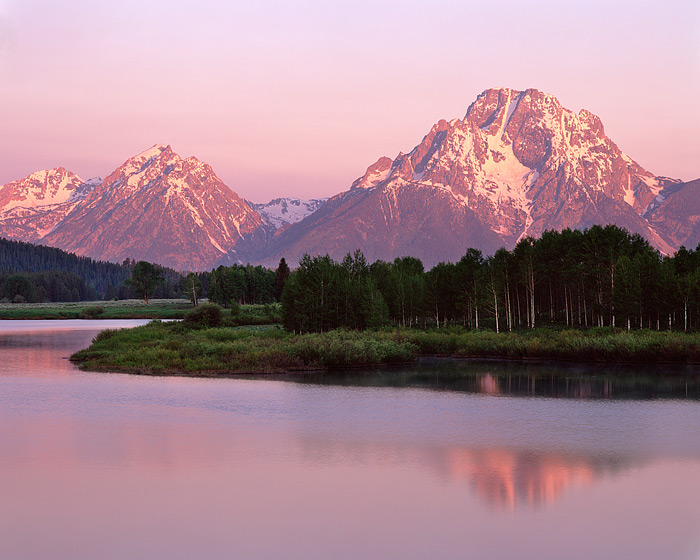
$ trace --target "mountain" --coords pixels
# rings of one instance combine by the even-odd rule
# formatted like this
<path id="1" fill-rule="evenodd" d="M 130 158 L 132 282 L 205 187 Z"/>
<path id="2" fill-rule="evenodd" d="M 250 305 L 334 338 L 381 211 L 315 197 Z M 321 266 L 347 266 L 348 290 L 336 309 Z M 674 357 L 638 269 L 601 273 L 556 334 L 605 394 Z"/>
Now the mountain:
<path id="1" fill-rule="evenodd" d="M 23 179 L 17 180 L 0 187 L 0 230 L 4 237 L 24 241 L 35 242 L 49 232 L 77 206 L 102 179 L 97 178 L 84 181 L 77 175 L 61 167 L 36 172 Z"/>
<path id="2" fill-rule="evenodd" d="M 665 252 L 673 252 L 675 246 L 662 224 L 648 221 L 644 216 L 661 201 L 667 199 L 682 186 L 679 181 L 651 174 L 625 154 L 605 134 L 601 119 L 585 109 L 576 113 L 564 108 L 555 97 L 532 89 L 520 91 L 504 88 L 485 90 L 469 107 L 464 118 L 437 122 L 414 149 L 393 159 L 382 157 L 351 185 L 349 190 L 330 199 L 312 215 L 275 233 L 263 261 L 272 265 L 283 255 L 293 264 L 305 253 L 327 253 L 337 259 L 360 247 L 370 259 L 389 259 L 403 255 L 419 256 L 428 266 L 446 260 L 458 260 L 470 246 L 488 253 L 501 246 L 511 247 L 524 236 L 539 236 L 545 229 L 585 228 L 595 224 L 614 223 L 649 239 L 653 245 Z"/>
<path id="3" fill-rule="evenodd" d="M 41 243 L 97 259 L 119 262 L 127 258 L 147 260 L 179 270 L 202 270 L 210 268 L 224 256 L 232 251 L 241 237 L 261 228 L 262 218 L 216 176 L 210 166 L 193 157 L 183 159 L 165 145 L 156 145 L 129 159 L 89 193 L 82 202 L 51 231 L 40 239 Z"/>
<path id="4" fill-rule="evenodd" d="M 246 201 L 251 207 L 261 215 L 264 220 L 274 229 L 278 229 L 286 225 L 298 222 L 314 212 L 328 199 L 326 198 L 305 200 L 297 198 L 276 198 L 267 203 L 253 203 Z"/>
<path id="5" fill-rule="evenodd" d="M 377 159 L 347 190 L 328 199 L 279 198 L 262 205 L 246 202 L 224 185 L 209 166 L 193 157 L 183 159 L 165 145 L 157 145 L 129 159 L 105 179 L 86 181 L 62 168 L 38 172 L 0 188 L 0 236 L 53 246 L 92 258 L 120 262 L 127 258 L 146 260 L 177 269 L 204 270 L 222 264 L 251 263 L 275 266 L 283 256 L 293 266 L 305 254 L 330 254 L 336 261 L 360 248 L 369 260 L 391 260 L 399 256 L 416 256 L 428 267 L 442 261 L 456 261 L 472 246 L 489 255 L 502 246 L 512 248 L 523 236 L 538 236 L 547 229 L 580 228 L 612 223 L 643 236 L 664 253 L 672 253 L 682 244 L 694 248 L 700 241 L 700 181 L 684 182 L 650 173 L 628 156 L 606 135 L 600 118 L 584 109 L 577 113 L 563 107 L 554 96 L 532 89 L 522 91 L 502 88 L 485 90 L 469 107 L 463 119 L 439 120 L 410 152 Z"/>
<path id="6" fill-rule="evenodd" d="M 700 179 L 685 183 L 678 184 L 673 191 L 657 197 L 657 198 L 644 215 L 657 230 L 664 232 L 674 247 L 684 246 L 690 249 L 695 249 L 700 243 Z"/>

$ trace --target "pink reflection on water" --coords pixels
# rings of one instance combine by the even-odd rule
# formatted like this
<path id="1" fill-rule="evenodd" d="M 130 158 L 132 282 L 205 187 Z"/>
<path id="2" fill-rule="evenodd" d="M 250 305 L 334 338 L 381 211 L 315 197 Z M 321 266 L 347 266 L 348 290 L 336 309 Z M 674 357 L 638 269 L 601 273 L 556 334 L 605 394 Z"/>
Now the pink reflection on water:
<path id="1" fill-rule="evenodd" d="M 473 486 L 478 495 L 498 509 L 514 511 L 517 506 L 537 507 L 543 505 L 552 505 L 568 487 L 578 485 L 590 485 L 599 474 L 597 468 L 590 462 L 580 458 L 570 458 L 554 455 L 540 455 L 529 453 L 519 453 L 508 450 L 490 449 L 477 451 L 453 449 L 448 452 L 450 471 L 454 478 L 463 480 Z"/>
<path id="2" fill-rule="evenodd" d="M 297 558 L 311 559 L 402 558 L 495 558 L 586 559 L 602 557 L 648 559 L 689 557 L 700 527 L 700 470 L 692 430 L 693 403 L 655 407 L 645 404 L 620 415 L 621 404 L 466 396 L 447 392 L 326 388 L 260 381 L 142 377 L 80 373 L 58 357 L 80 347 L 89 331 L 59 343 L 37 333 L 36 346 L 18 343 L 0 349 L 0 362 L 20 369 L 0 374 L 0 558 L 140 559 Z M 644 422 L 653 409 L 664 411 L 659 425 L 673 424 L 671 434 L 682 433 L 688 460 L 676 460 L 649 446 L 630 445 L 642 428 L 648 441 L 652 425 Z M 614 446 L 581 437 L 586 431 L 604 435 Z M 566 428 L 571 417 L 577 429 Z M 615 435 L 612 427 L 627 426 Z M 539 434 L 529 444 L 526 435 Z"/>

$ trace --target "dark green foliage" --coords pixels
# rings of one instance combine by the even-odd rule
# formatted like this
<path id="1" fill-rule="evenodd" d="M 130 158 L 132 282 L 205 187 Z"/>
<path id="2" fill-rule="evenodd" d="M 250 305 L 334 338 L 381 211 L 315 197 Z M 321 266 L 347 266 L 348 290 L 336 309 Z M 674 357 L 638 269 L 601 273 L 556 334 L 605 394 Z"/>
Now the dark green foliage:
<path id="1" fill-rule="evenodd" d="M 143 298 L 147 306 L 149 298 L 153 296 L 156 287 L 164 282 L 165 277 L 164 272 L 161 268 L 145 261 L 139 261 L 134 266 L 132 272 L 131 277 L 125 281 L 139 297 Z"/>
<path id="2" fill-rule="evenodd" d="M 14 275 L 7 276 L 2 283 L 2 293 L 3 297 L 15 303 L 30 302 L 35 301 L 35 291 L 34 286 L 30 281 L 27 275 L 17 274 L 12 274 Z"/>
<path id="3" fill-rule="evenodd" d="M 34 287 L 34 293 L 32 297 L 23 296 L 26 302 L 62 302 L 73 301 L 127 299 L 134 297 L 134 293 L 124 282 L 129 278 L 136 263 L 128 258 L 120 265 L 77 256 L 55 248 L 34 245 L 0 238 L 0 288 L 7 277 L 16 274 L 20 274 L 26 277 Z M 183 297 L 183 275 L 171 269 L 162 269 L 164 273 L 164 281 L 155 286 L 152 297 L 168 299 Z M 206 294 L 207 275 L 200 273 L 195 275 L 203 282 L 203 293 Z M 0 299 L 7 297 L 0 294 Z"/>
<path id="4" fill-rule="evenodd" d="M 55 272 L 44 272 L 34 273 L 26 272 L 10 274 L 0 273 L 0 299 L 11 301 L 19 295 L 24 302 L 32 303 L 37 302 L 60 302 L 94 300 L 99 298 L 95 290 L 88 286 L 83 279 L 69 272 L 57 271 Z"/>
<path id="5" fill-rule="evenodd" d="M 276 301 L 281 301 L 282 291 L 283 293 L 284 286 L 290 274 L 290 270 L 284 258 L 281 258 L 278 267 L 275 271 L 275 297 Z"/>
<path id="6" fill-rule="evenodd" d="M 410 257 L 397 258 L 391 263 L 377 261 L 369 266 L 359 251 L 337 263 L 328 256 L 304 257 L 289 278 L 282 296 L 284 327 L 295 332 L 322 332 L 339 327 L 358 329 L 381 325 L 437 327 L 460 325 L 472 329 L 488 327 L 498 332 L 543 326 L 614 327 L 694 330 L 700 328 L 700 252 L 682 248 L 672 257 L 663 257 L 640 236 L 612 225 L 594 226 L 587 230 L 545 231 L 539 239 L 527 237 L 520 240 L 512 251 L 501 249 L 487 259 L 476 249 L 469 249 L 457 264 L 441 263 L 426 273 L 420 260 Z"/>
<path id="7" fill-rule="evenodd" d="M 301 259 L 299 267 L 291 274 L 285 286 L 282 296 L 282 318 L 285 329 L 297 332 L 323 332 L 342 327 L 353 329 L 362 329 L 388 324 L 389 312 L 385 301 L 372 275 L 370 268 L 361 252 L 356 251 L 354 255 L 347 255 L 342 263 L 337 263 L 327 255 L 314 257 L 306 255 Z"/>
<path id="8" fill-rule="evenodd" d="M 104 307 L 100 306 L 93 306 L 84 308 L 81 312 L 81 318 L 90 319 L 94 319 L 105 313 Z"/>
<path id="9" fill-rule="evenodd" d="M 296 370 L 378 365 L 410 362 L 421 355 L 539 360 L 546 359 L 598 362 L 673 363 L 700 363 L 700 335 L 642 330 L 633 332 L 607 327 L 587 330 L 539 328 L 513 333 L 497 334 L 491 331 L 469 331 L 459 328 L 422 330 L 402 328 L 363 332 L 340 329 L 328 332 L 297 335 L 274 328 L 214 328 L 190 329 L 181 323 L 163 323 L 154 321 L 145 326 L 129 329 L 103 331 L 95 337 L 90 347 L 71 356 L 86 369 L 143 373 L 185 373 L 193 375 L 207 375 L 221 373 L 266 373 Z"/>
<path id="10" fill-rule="evenodd" d="M 220 266 L 209 274 L 208 281 L 208 299 L 225 307 L 229 307 L 233 301 L 241 305 L 250 304 L 262 304 L 275 302 L 275 272 L 260 266 L 244 265 L 246 266 L 234 265 L 230 267 Z"/>
<path id="11" fill-rule="evenodd" d="M 223 373 L 264 373 L 325 368 L 403 363 L 415 360 L 417 347 L 405 340 L 393 340 L 388 337 L 378 338 L 369 333 L 344 330 L 296 336 L 275 328 L 256 330 L 252 328 L 217 328 L 190 330 L 177 323 L 152 322 L 147 325 L 131 329 L 104 331 L 97 336 L 90 347 L 75 354 L 70 358 L 86 369 L 143 373 L 185 373 L 196 375 Z"/>
<path id="12" fill-rule="evenodd" d="M 213 303 L 207 303 L 197 307 L 186 313 L 183 322 L 188 328 L 207 328 L 218 327 L 222 323 L 224 315 L 221 307 Z"/>
<path id="13" fill-rule="evenodd" d="M 198 274 L 193 273 L 189 273 L 183 281 L 183 291 L 185 296 L 192 302 L 195 307 L 197 306 L 202 292 L 202 282 Z"/>
<path id="14" fill-rule="evenodd" d="M 28 274 L 27 278 L 37 287 L 35 296 L 38 301 L 77 301 L 81 299 L 93 299 L 104 298 L 110 293 L 109 299 L 113 298 L 119 287 L 130 274 L 128 268 L 116 264 L 93 260 L 86 257 L 80 257 L 55 248 L 35 245 L 0 238 L 0 279 L 6 273 L 17 273 Z M 67 285 L 75 281 L 66 279 L 76 277 L 84 284 L 78 288 L 78 296 L 73 300 L 69 299 L 75 296 L 74 285 Z M 39 289 L 39 283 L 43 285 L 46 294 Z"/>

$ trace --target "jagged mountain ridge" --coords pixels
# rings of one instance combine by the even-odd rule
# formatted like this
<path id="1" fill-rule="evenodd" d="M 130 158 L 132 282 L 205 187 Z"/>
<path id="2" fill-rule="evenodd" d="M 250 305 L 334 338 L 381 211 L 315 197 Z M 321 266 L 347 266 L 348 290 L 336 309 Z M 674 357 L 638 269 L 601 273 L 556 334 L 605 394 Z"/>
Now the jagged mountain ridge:
<path id="1" fill-rule="evenodd" d="M 262 218 L 217 177 L 209 165 L 191 157 L 183 159 L 165 145 L 157 145 L 129 159 L 111 174 L 83 200 L 79 206 L 42 239 L 40 243 L 59 247 L 65 250 L 99 259 L 119 262 L 127 257 L 148 260 L 177 269 L 203 270 L 209 268 L 235 247 L 242 236 L 251 233 L 262 225 Z"/>
<path id="2" fill-rule="evenodd" d="M 35 242 L 49 232 L 62 220 L 102 181 L 99 177 L 84 181 L 77 175 L 61 167 L 49 170 L 38 171 L 22 179 L 10 182 L 0 188 L 0 229 L 4 236 L 23 241 Z"/>
<path id="3" fill-rule="evenodd" d="M 371 260 L 407 255 L 419 257 L 428 267 L 440 261 L 458 260 L 470 246 L 489 254 L 501 246 L 511 247 L 525 235 L 539 236 L 545 229 L 583 228 L 611 222 L 645 236 L 660 250 L 671 253 L 680 245 L 694 246 L 700 239 L 700 192 L 697 181 L 687 183 L 651 174 L 622 152 L 605 134 L 601 120 L 585 109 L 575 113 L 562 107 L 555 97 L 532 89 L 523 91 L 500 88 L 485 91 L 470 105 L 463 119 L 440 120 L 410 153 L 379 158 L 349 189 L 325 201 L 278 198 L 266 204 L 247 203 L 225 186 L 208 165 L 194 158 L 181 159 L 169 146 L 157 145 L 131 158 L 104 180 L 83 180 L 62 168 L 40 172 L 0 188 L 0 236 L 51 245 L 95 258 L 120 262 L 126 257 L 153 261 L 173 268 L 203 270 L 224 263 L 260 263 L 275 266 L 283 256 L 293 265 L 304 253 L 329 254 L 337 259 L 359 248 Z"/>
<path id="4" fill-rule="evenodd" d="M 665 233 L 673 247 L 685 246 L 690 249 L 696 248 L 700 243 L 700 179 L 689 182 L 680 184 L 671 192 L 659 196 L 645 213 L 645 216 L 653 226 Z"/>
<path id="5" fill-rule="evenodd" d="M 564 109 L 555 97 L 532 89 L 521 91 L 503 88 L 484 91 L 468 109 L 464 118 L 438 122 L 412 151 L 392 159 L 382 156 L 345 192 L 332 198 L 315 214 L 275 234 L 267 264 L 283 256 L 293 263 L 304 253 L 327 253 L 337 258 L 360 247 L 370 255 L 416 255 L 429 265 L 444 260 L 458 260 L 468 247 L 478 247 L 487 253 L 499 246 L 511 247 L 523 236 L 539 236 L 545 229 L 584 228 L 597 224 L 613 223 L 643 235 L 664 253 L 675 250 L 661 223 L 650 223 L 643 215 L 682 186 L 678 180 L 654 176 L 628 157 L 605 135 L 601 119 L 584 109 L 577 113 Z M 421 201 L 431 201 L 439 219 L 413 211 Z M 468 220 L 459 232 L 448 230 Z"/>
<path id="6" fill-rule="evenodd" d="M 329 199 L 327 198 L 313 199 L 302 199 L 290 197 L 280 197 L 272 200 L 266 203 L 254 203 L 246 201 L 254 210 L 258 212 L 267 223 L 274 229 L 278 229 L 286 225 L 297 223 L 320 208 L 321 205 Z"/>

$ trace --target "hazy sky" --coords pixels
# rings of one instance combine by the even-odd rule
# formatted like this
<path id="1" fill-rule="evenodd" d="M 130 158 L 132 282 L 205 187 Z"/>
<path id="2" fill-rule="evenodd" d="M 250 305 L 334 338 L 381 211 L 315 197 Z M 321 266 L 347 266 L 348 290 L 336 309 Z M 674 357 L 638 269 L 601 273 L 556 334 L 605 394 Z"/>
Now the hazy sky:
<path id="1" fill-rule="evenodd" d="M 241 195 L 258 203 L 282 195 L 328 196 L 344 190 L 378 157 L 410 151 L 440 118 L 463 117 L 471 101 L 489 87 L 536 88 L 554 95 L 569 109 L 587 108 L 601 117 L 607 133 L 621 149 L 653 173 L 688 180 L 700 177 L 700 4 L 699 0 L 471 1 L 320 1 L 130 0 L 0 0 L 0 185 L 43 168 L 64 166 L 85 178 L 106 175 L 126 159 L 156 143 L 168 143 L 183 157 L 193 155 L 211 164 L 223 181 Z"/>

